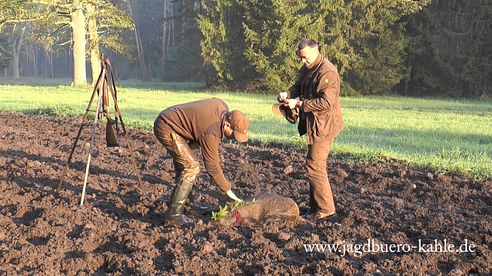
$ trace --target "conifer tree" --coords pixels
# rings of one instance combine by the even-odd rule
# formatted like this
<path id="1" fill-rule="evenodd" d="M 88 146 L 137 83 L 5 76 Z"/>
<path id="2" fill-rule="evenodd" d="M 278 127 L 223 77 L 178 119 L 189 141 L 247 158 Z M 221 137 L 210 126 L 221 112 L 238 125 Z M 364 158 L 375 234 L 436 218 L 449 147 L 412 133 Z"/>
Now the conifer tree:
<path id="1" fill-rule="evenodd" d="M 200 28 L 204 37 L 201 45 L 203 59 L 215 67 L 218 79 L 229 81 L 245 80 L 260 83 L 260 87 L 270 90 L 279 90 L 287 88 L 293 81 L 296 73 L 301 64 L 295 54 L 298 41 L 305 37 L 315 38 L 322 46 L 322 53 L 338 66 L 344 85 L 346 94 L 360 93 L 369 94 L 379 94 L 386 93 L 405 76 L 403 59 L 407 42 L 403 35 L 404 24 L 401 20 L 403 16 L 419 11 L 429 1 L 393 0 L 384 1 L 372 0 L 295 1 L 289 0 L 223 0 L 206 2 L 205 12 L 199 17 Z M 236 69 L 237 60 L 241 62 L 240 68 L 252 68 L 248 75 Z"/>
<path id="2" fill-rule="evenodd" d="M 245 42 L 241 24 L 244 11 L 235 0 L 204 0 L 198 18 L 198 25 L 203 37 L 200 42 L 201 56 L 206 66 L 210 66 L 213 70 L 214 74 L 210 75 L 207 80 L 213 84 L 227 84 L 234 87 L 233 83 L 247 83 L 252 79 L 248 76 L 254 72 L 244 56 Z"/>
<path id="3" fill-rule="evenodd" d="M 490 76 L 492 72 L 492 19 L 490 15 L 492 11 L 492 0 L 478 0 L 474 1 L 460 0 L 434 0 L 432 4 L 421 13 L 411 16 L 409 20 L 408 35 L 410 42 L 408 63 L 411 70 L 408 81 L 409 85 L 408 93 L 419 95 L 423 93 L 429 95 L 440 95 L 466 97 L 476 97 L 492 95 L 492 84 Z"/>

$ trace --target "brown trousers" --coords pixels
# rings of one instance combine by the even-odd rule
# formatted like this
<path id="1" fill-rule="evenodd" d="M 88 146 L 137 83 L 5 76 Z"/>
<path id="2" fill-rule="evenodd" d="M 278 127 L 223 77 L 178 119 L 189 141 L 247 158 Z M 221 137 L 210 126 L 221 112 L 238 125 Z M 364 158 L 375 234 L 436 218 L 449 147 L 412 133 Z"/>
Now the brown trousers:
<path id="1" fill-rule="evenodd" d="M 312 145 L 308 145 L 307 160 L 307 171 L 310 187 L 310 206 L 312 212 L 320 211 L 324 213 L 332 213 L 336 211 L 331 188 L 328 178 L 327 171 L 327 160 L 335 139 L 331 137 L 325 140 L 321 140 L 314 141 Z"/>
<path id="2" fill-rule="evenodd" d="M 200 172 L 199 162 L 196 158 L 188 143 L 184 138 L 173 132 L 168 130 L 164 127 L 165 123 L 158 118 L 154 124 L 154 134 L 159 141 L 166 149 L 173 159 L 173 163 L 175 168 L 175 180 L 177 185 L 192 185 L 194 181 Z"/>

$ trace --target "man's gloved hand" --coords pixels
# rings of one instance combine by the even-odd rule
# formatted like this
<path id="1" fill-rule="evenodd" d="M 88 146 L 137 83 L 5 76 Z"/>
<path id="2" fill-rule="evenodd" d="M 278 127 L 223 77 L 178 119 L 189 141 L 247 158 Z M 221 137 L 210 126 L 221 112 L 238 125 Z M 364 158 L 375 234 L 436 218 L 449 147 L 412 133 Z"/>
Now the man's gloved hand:
<path id="1" fill-rule="evenodd" d="M 288 93 L 286 92 L 281 92 L 279 93 L 277 98 L 278 102 L 282 102 L 287 99 Z"/>
<path id="2" fill-rule="evenodd" d="M 299 101 L 296 99 L 286 99 L 288 100 L 284 100 L 284 103 L 288 105 L 290 109 L 295 109 L 293 108 L 299 107 Z"/>
<path id="3" fill-rule="evenodd" d="M 226 193 L 228 197 L 232 199 L 237 202 L 242 202 L 244 201 L 240 199 L 231 191 L 233 190 L 228 190 Z"/>

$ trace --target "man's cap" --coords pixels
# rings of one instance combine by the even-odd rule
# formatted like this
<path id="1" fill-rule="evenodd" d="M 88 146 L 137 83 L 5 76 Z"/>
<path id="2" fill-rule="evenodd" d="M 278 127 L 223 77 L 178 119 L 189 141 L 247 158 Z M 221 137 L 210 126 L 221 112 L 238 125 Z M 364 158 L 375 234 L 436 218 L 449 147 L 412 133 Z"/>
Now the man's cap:
<path id="1" fill-rule="evenodd" d="M 274 103 L 272 106 L 272 110 L 274 114 L 284 116 L 288 122 L 294 124 L 297 122 L 298 116 L 298 112 L 296 108 L 292 109 L 289 108 L 289 106 L 283 103 Z"/>
<path id="2" fill-rule="evenodd" d="M 247 141 L 248 140 L 247 133 L 249 126 L 249 121 L 245 115 L 245 114 L 238 110 L 233 110 L 230 114 L 230 121 L 234 136 L 237 141 L 243 143 Z"/>

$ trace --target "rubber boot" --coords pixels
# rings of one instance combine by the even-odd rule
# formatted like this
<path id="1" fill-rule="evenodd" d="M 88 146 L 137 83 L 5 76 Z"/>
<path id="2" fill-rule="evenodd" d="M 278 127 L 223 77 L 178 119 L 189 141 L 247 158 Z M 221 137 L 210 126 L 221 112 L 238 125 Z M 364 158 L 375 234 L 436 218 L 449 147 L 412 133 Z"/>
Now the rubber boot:
<path id="1" fill-rule="evenodd" d="M 166 147 L 170 152 L 172 156 L 176 172 L 176 182 L 177 184 L 172 194 L 169 206 L 169 210 L 166 214 L 166 219 L 168 224 L 178 224 L 180 225 L 191 224 L 191 221 L 183 214 L 186 202 L 193 185 L 193 183 L 200 171 L 199 162 L 196 161 L 185 139 L 178 135 L 171 133 L 172 142 L 169 149 Z"/>
<path id="2" fill-rule="evenodd" d="M 191 224 L 191 220 L 186 217 L 183 213 L 185 205 L 186 200 L 193 186 L 187 183 L 182 183 L 175 188 L 173 192 L 172 197 L 170 201 L 170 205 L 165 217 L 168 224 L 181 225 L 187 224 Z"/>
<path id="3" fill-rule="evenodd" d="M 167 207 L 168 210 L 172 204 L 171 205 L 172 200 L 175 196 L 177 189 L 178 191 L 179 184 L 177 184 L 173 189 L 170 197 L 168 201 L 165 203 Z"/>

